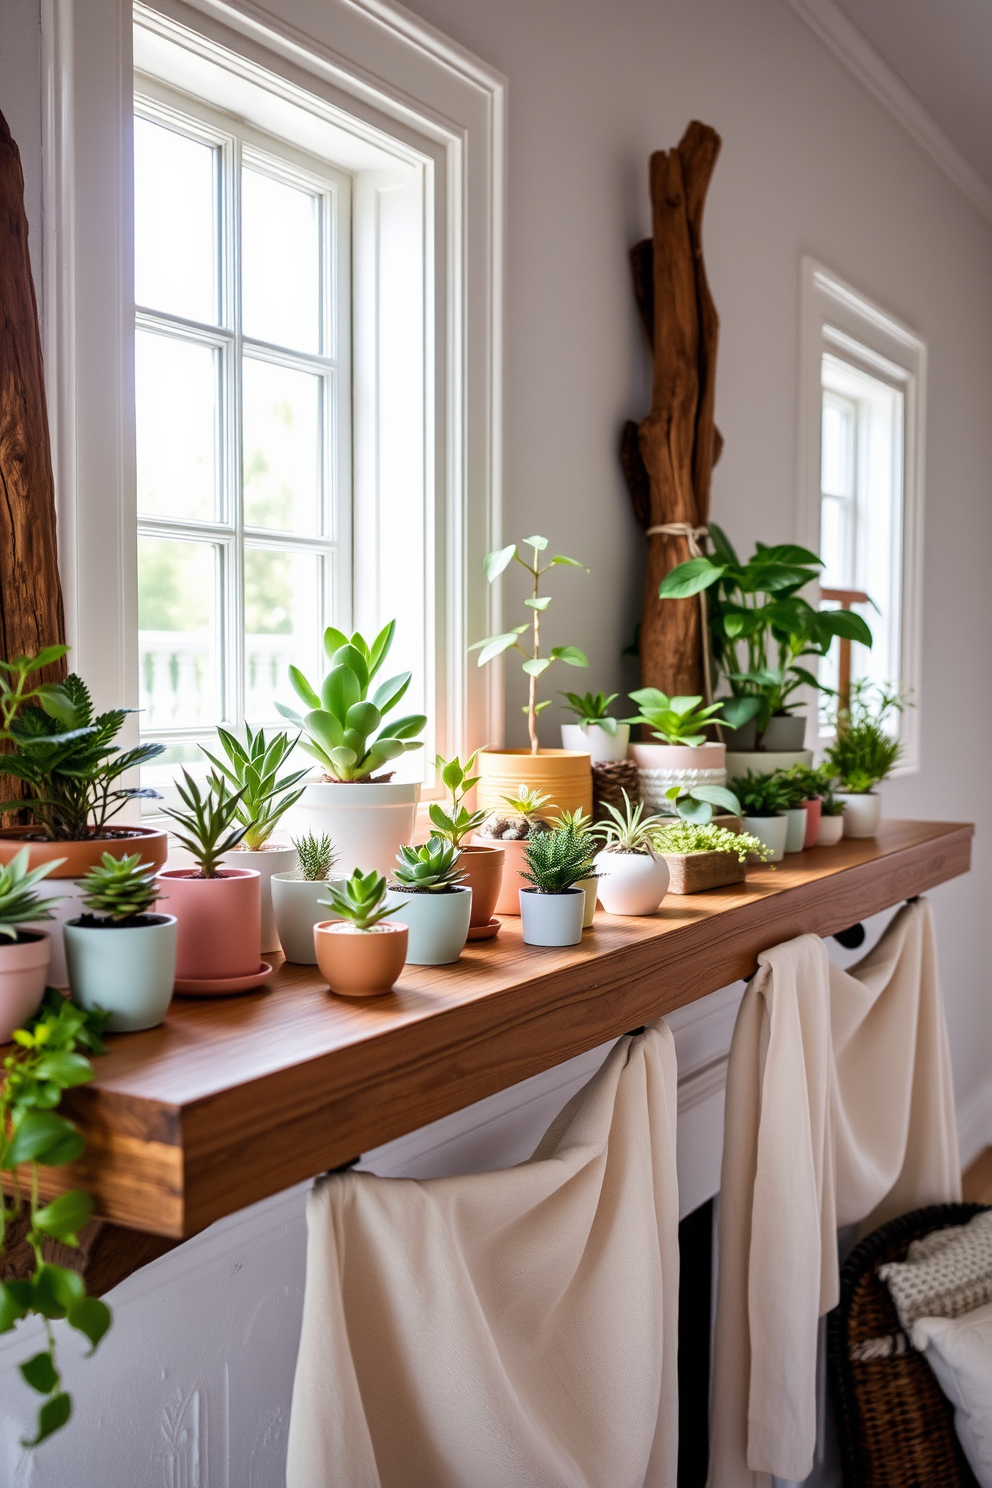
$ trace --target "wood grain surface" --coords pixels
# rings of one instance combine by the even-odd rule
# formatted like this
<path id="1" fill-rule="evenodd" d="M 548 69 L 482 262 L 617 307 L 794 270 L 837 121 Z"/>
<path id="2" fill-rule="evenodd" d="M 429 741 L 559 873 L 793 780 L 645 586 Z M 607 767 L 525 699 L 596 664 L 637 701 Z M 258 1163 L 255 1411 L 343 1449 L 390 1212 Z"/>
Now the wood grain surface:
<path id="1" fill-rule="evenodd" d="M 224 1000 L 177 998 L 160 1029 L 113 1038 L 92 1085 L 71 1092 L 65 1104 L 87 1135 L 88 1149 L 77 1169 L 58 1170 L 60 1185 L 83 1182 L 95 1196 L 102 1217 L 142 1230 L 183 1238 L 224 1215 L 561 1062 L 753 972 L 760 951 L 801 933 L 829 934 L 969 870 L 973 827 L 966 825 L 886 821 L 875 838 L 792 855 L 775 868 L 749 870 L 747 882 L 695 896 L 669 897 L 652 917 L 630 919 L 598 914 L 579 947 L 551 949 L 524 946 L 517 919 L 506 917 L 498 940 L 469 946 L 452 967 L 407 968 L 393 993 L 364 1003 L 331 996 L 315 968 L 281 965 L 268 990 Z"/>

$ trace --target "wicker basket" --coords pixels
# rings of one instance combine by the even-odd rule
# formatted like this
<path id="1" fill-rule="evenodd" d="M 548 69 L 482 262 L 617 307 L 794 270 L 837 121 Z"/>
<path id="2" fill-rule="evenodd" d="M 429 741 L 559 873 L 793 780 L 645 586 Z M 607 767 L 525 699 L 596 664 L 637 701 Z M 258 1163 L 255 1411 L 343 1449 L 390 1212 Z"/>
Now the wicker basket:
<path id="1" fill-rule="evenodd" d="M 874 1231 L 852 1251 L 842 1269 L 840 1302 L 828 1317 L 828 1367 L 845 1488 L 977 1488 L 976 1480 L 961 1451 L 953 1423 L 953 1411 L 923 1356 L 907 1345 L 889 1291 L 876 1275 L 881 1264 L 903 1259 L 910 1243 L 937 1229 L 963 1224 L 987 1206 L 976 1204 L 950 1204 L 924 1208 L 901 1217 Z M 878 1357 L 856 1357 L 868 1340 L 881 1341 L 870 1348 Z"/>

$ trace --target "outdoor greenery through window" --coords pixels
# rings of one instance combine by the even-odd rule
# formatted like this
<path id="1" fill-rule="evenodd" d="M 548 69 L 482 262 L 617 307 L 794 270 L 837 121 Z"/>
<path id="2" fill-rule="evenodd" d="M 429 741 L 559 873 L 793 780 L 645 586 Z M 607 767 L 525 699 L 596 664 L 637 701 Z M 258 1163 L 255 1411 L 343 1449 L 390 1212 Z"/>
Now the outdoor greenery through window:
<path id="1" fill-rule="evenodd" d="M 168 748 L 145 782 L 164 785 L 181 762 L 195 761 L 219 725 L 277 725 L 276 698 L 286 699 L 289 663 L 309 674 L 318 669 L 320 638 L 326 624 L 350 622 L 350 178 L 322 162 L 191 99 L 140 83 L 135 106 L 135 340 L 141 736 L 163 741 Z"/>

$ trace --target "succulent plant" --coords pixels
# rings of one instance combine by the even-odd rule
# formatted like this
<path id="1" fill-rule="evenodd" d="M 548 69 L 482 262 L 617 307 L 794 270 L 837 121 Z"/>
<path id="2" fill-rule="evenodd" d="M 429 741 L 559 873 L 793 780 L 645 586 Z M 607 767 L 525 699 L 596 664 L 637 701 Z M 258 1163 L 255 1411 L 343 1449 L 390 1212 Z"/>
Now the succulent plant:
<path id="1" fill-rule="evenodd" d="M 604 850 L 620 853 L 652 854 L 654 844 L 654 837 L 662 818 L 654 815 L 644 816 L 644 803 L 633 805 L 626 791 L 622 791 L 624 806 L 622 811 L 611 804 L 603 803 L 611 819 L 598 821 L 593 830 L 603 843 Z"/>
<path id="2" fill-rule="evenodd" d="M 214 767 L 242 797 L 235 818 L 247 828 L 241 845 L 245 850 L 258 851 L 267 842 L 280 819 L 303 794 L 304 786 L 294 789 L 307 773 L 306 767 L 278 779 L 278 771 L 295 747 L 297 739 L 290 740 L 286 733 L 278 733 L 268 742 L 262 728 L 255 732 L 246 724 L 246 745 L 225 729 L 219 727 L 217 732 L 227 758 L 226 762 L 201 746 L 202 751 Z"/>
<path id="3" fill-rule="evenodd" d="M 160 894 L 154 866 L 142 862 L 139 853 L 117 859 L 108 853 L 103 853 L 101 865 L 92 867 L 81 880 L 84 907 L 95 914 L 107 917 L 116 923 L 146 915 Z"/>
<path id="4" fill-rule="evenodd" d="M 0 867 L 0 936 L 13 940 L 17 938 L 18 926 L 26 921 L 49 920 L 53 918 L 50 907 L 54 900 L 43 898 L 34 891 L 34 886 L 62 863 L 64 859 L 49 861 L 29 870 L 30 849 L 24 846 L 10 862 Z"/>
<path id="5" fill-rule="evenodd" d="M 590 724 L 594 724 L 602 728 L 608 734 L 615 737 L 618 721 L 607 713 L 607 709 L 619 694 L 608 694 L 588 692 L 582 694 L 567 691 L 558 694 L 566 700 L 564 706 L 576 719 L 580 727 L 584 729 Z"/>
<path id="6" fill-rule="evenodd" d="M 542 894 L 562 894 L 572 888 L 581 880 L 596 876 L 592 861 L 596 845 L 591 833 L 565 826 L 556 828 L 528 839 L 525 850 L 528 870 L 522 870 L 522 876 Z"/>
<path id="7" fill-rule="evenodd" d="M 176 787 L 187 808 L 185 812 L 169 807 L 165 812 L 185 831 L 174 831 L 177 840 L 188 849 L 198 863 L 203 877 L 210 878 L 218 877 L 220 858 L 239 844 L 248 829 L 237 821 L 237 813 L 244 791 L 231 793 L 224 778 L 213 775 L 205 793 L 185 768 L 182 772 L 184 783 L 176 780 Z"/>
<path id="8" fill-rule="evenodd" d="M 292 843 L 297 851 L 301 877 L 307 881 L 321 881 L 326 880 L 338 856 L 334 849 L 331 837 L 325 833 L 319 837 L 311 832 L 298 839 L 292 839 Z"/>
<path id="9" fill-rule="evenodd" d="M 446 892 L 458 886 L 464 874 L 459 872 L 460 852 L 452 843 L 440 836 L 432 836 L 428 842 L 417 847 L 402 845 L 396 859 L 399 866 L 394 871 L 394 879 L 405 890 L 416 892 Z"/>
<path id="10" fill-rule="evenodd" d="M 350 921 L 359 931 L 370 931 L 381 920 L 397 911 L 403 904 L 396 904 L 382 908 L 387 886 L 385 878 L 373 870 L 364 875 L 357 867 L 341 888 L 335 883 L 328 883 L 328 898 L 317 902 L 323 906 L 333 909 L 344 919 Z"/>

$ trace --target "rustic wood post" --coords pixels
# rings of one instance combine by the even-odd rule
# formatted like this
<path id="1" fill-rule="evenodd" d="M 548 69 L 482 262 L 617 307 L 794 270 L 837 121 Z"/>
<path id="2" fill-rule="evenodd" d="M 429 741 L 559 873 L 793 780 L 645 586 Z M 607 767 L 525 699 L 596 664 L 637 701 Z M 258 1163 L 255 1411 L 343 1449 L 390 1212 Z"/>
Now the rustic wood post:
<path id="1" fill-rule="evenodd" d="M 838 710 L 841 716 L 849 710 L 851 681 L 851 638 L 841 636 L 839 642 Z M 861 591 L 826 588 L 820 590 L 820 598 L 829 601 L 836 602 L 841 610 L 849 610 L 853 604 L 863 604 L 870 603 L 869 595 Z"/>

